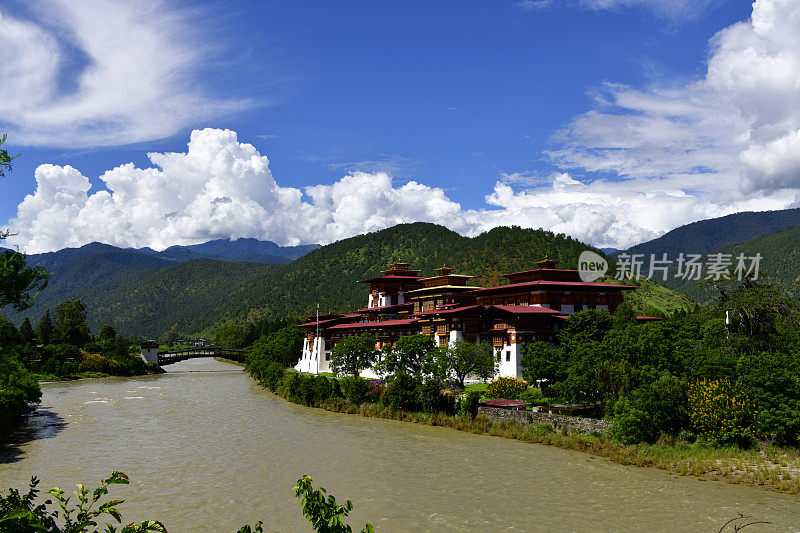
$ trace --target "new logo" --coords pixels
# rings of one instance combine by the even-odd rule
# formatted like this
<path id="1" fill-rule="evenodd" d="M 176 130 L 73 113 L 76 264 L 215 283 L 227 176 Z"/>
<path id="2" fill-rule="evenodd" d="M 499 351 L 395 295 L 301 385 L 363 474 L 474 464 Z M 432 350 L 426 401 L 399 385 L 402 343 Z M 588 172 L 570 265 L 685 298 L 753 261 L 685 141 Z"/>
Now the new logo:
<path id="1" fill-rule="evenodd" d="M 603 277 L 608 270 L 609 266 L 605 258 L 594 252 L 587 250 L 581 253 L 578 260 L 578 267 L 580 279 L 585 282 L 591 282 Z"/>

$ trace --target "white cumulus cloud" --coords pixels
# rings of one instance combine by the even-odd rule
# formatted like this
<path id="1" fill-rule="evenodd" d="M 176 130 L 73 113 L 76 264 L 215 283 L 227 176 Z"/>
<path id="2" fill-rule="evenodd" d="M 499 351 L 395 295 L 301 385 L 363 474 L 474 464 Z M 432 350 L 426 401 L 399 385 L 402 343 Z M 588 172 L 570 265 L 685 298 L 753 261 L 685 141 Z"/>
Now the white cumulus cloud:
<path id="1" fill-rule="evenodd" d="M 474 235 L 500 225 L 541 227 L 599 245 L 627 246 L 656 235 L 690 220 L 724 214 L 733 210 L 779 208 L 786 199 L 758 199 L 715 208 L 700 198 L 669 187 L 660 188 L 640 181 L 583 183 L 562 172 L 539 180 L 531 188 L 513 189 L 504 175 L 485 197 L 485 207 L 465 210 L 440 189 L 412 181 L 397 186 L 387 173 L 353 171 L 331 184 L 299 188 L 279 186 L 271 172 L 268 159 L 250 144 L 240 142 L 235 131 L 206 129 L 193 131 L 185 153 L 148 153 L 152 168 L 139 168 L 128 162 L 98 176 L 105 188 L 93 191 L 89 179 L 71 166 L 41 165 L 35 170 L 37 189 L 19 204 L 16 217 L 8 223 L 16 234 L 9 242 L 32 254 L 97 241 L 120 246 L 164 248 L 176 244 L 191 244 L 219 238 L 255 237 L 289 245 L 301 243 L 325 243 L 407 222 L 424 221 L 442 224 L 464 235 Z"/>
<path id="2" fill-rule="evenodd" d="M 189 13 L 170 9 L 158 0 L 119 2 L 108 0 L 53 0 L 44 4 L 31 4 L 31 19 L 16 18 L 0 8 L 0 62 L 3 66 L 3 81 L 0 85 L 0 124 L 18 144 L 76 147 L 118 145 L 167 137 L 190 125 L 243 107 L 245 103 L 208 97 L 200 89 L 202 76 L 197 66 L 207 65 L 211 50 L 198 35 Z"/>

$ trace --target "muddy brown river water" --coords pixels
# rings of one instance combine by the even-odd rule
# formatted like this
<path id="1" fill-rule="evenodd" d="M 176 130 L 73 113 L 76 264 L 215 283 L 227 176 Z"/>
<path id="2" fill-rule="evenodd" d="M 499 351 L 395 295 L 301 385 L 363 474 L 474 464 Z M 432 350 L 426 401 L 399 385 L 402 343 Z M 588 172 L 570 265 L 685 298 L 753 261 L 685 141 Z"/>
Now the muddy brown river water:
<path id="1" fill-rule="evenodd" d="M 159 518 L 171 532 L 236 531 L 241 525 L 264 519 L 267 531 L 310 531 L 292 491 L 297 478 L 306 473 L 340 500 L 352 499 L 355 506 L 351 522 L 357 531 L 368 520 L 380 531 L 685 531 L 717 533 L 724 522 L 740 513 L 772 524 L 749 526 L 744 532 L 800 531 L 800 504 L 797 497 L 755 488 L 669 475 L 659 470 L 621 466 L 586 454 L 442 428 L 331 413 L 290 404 L 261 389 L 238 367 L 208 359 L 195 359 L 171 365 L 167 374 L 132 378 L 118 378 L 43 385 L 43 399 L 39 412 L 0 455 L 0 488 L 23 487 L 32 474 L 41 478 L 43 488 L 84 482 L 91 487 L 114 469 L 129 474 L 132 485 L 112 487 L 111 497 L 126 499 L 121 508 L 126 521 Z"/>

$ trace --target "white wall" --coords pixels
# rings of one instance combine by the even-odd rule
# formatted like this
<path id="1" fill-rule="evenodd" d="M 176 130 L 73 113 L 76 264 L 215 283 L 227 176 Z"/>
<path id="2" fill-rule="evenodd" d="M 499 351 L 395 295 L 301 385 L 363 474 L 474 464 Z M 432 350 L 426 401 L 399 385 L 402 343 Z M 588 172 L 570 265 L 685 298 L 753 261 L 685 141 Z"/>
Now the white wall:
<path id="1" fill-rule="evenodd" d="M 496 377 L 521 377 L 519 366 L 519 351 L 518 347 L 521 345 L 514 343 L 516 344 L 507 344 L 502 347 L 501 352 L 500 364 Z M 506 361 L 506 353 L 510 351 L 510 361 Z"/>

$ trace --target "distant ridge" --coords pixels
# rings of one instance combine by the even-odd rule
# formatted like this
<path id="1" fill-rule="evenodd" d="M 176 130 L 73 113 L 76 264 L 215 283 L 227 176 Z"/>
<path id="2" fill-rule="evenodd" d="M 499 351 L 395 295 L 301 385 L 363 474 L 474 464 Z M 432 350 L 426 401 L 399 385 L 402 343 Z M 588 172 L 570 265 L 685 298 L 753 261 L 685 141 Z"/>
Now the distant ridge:
<path id="1" fill-rule="evenodd" d="M 581 251 L 596 249 L 563 234 L 517 227 L 499 227 L 472 238 L 462 236 L 442 226 L 426 223 L 412 223 L 353 237 L 320 247 L 287 264 L 261 264 L 201 258 L 177 262 L 174 257 L 185 257 L 198 248 L 179 247 L 160 257 L 158 252 L 117 248 L 97 243 L 31 258 L 49 261 L 54 275 L 51 285 L 37 297 L 34 309 L 9 316 L 18 324 L 27 315 L 36 324 L 44 312 L 69 297 L 79 297 L 86 305 L 90 325 L 95 333 L 103 323 L 110 323 L 120 334 L 155 338 L 172 329 L 183 335 L 201 335 L 211 339 L 219 324 L 231 319 L 250 320 L 311 314 L 320 306 L 321 312 L 343 312 L 360 308 L 366 304 L 364 286 L 356 282 L 377 275 L 391 262 L 409 262 L 424 275 L 433 275 L 435 269 L 444 265 L 474 277 L 470 283 L 489 286 L 505 283 L 502 274 L 536 267 L 535 262 L 547 256 L 559 260 L 563 268 L 575 268 Z M 667 290 L 655 288 L 639 299 L 638 314 L 650 313 L 649 308 L 667 310 L 685 305 L 685 299 Z M 246 249 L 252 242 L 238 243 L 241 248 L 231 251 L 226 247 L 238 241 L 225 241 L 199 248 L 202 252 L 242 257 L 249 253 L 260 254 L 273 248 Z"/>
<path id="2" fill-rule="evenodd" d="M 316 244 L 282 247 L 271 241 L 262 241 L 252 238 L 241 238 L 236 240 L 224 239 L 219 239 L 200 244 L 170 247 L 161 252 L 148 248 L 130 249 L 135 251 L 158 257 L 173 262 L 181 262 L 200 258 L 230 261 L 265 263 L 288 263 L 321 246 Z"/>
<path id="3" fill-rule="evenodd" d="M 648 261 L 651 254 L 659 256 L 664 253 L 668 253 L 668 259 L 675 259 L 680 252 L 705 254 L 720 248 L 745 241 L 793 226 L 800 225 L 800 208 L 758 212 L 742 212 L 721 217 L 694 222 L 674 229 L 660 237 L 634 246 L 624 251 L 630 254 L 643 254 Z M 616 252 L 615 257 L 623 252 Z"/>

